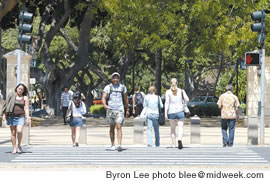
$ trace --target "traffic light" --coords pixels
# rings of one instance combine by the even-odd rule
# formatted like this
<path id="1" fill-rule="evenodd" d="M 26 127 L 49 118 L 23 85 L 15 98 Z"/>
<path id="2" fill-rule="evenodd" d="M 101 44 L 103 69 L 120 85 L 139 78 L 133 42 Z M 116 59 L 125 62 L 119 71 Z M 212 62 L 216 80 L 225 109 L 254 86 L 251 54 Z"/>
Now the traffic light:
<path id="1" fill-rule="evenodd" d="M 257 32 L 259 33 L 258 36 L 258 43 L 263 44 L 264 44 L 265 36 L 265 24 L 264 19 L 265 21 L 265 16 L 266 16 L 264 11 L 257 11 L 252 13 L 251 14 L 251 18 L 256 22 L 252 24 L 251 25 L 251 29 L 253 32 Z"/>
<path id="2" fill-rule="evenodd" d="M 260 63 L 260 53 L 256 52 L 246 52 L 245 55 L 245 61 L 246 65 L 259 65 Z"/>
<path id="3" fill-rule="evenodd" d="M 31 44 L 32 36 L 24 33 L 31 33 L 32 31 L 32 25 L 31 25 L 33 18 L 33 14 L 31 13 L 25 12 L 23 9 L 21 12 L 20 10 L 19 19 L 19 34 L 18 38 L 19 44 L 20 44 L 24 43 Z"/>

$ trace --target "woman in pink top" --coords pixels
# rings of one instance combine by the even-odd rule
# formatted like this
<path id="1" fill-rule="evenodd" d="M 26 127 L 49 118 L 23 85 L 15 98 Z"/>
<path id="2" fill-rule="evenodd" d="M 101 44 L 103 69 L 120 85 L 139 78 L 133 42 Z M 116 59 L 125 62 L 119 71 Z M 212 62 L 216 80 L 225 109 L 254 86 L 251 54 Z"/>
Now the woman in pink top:
<path id="1" fill-rule="evenodd" d="M 181 149 L 183 148 L 182 140 L 183 130 L 184 118 L 185 120 L 184 112 L 184 108 L 183 103 L 188 103 L 189 99 L 186 93 L 183 89 L 178 88 L 178 84 L 177 79 L 173 78 L 171 80 L 171 87 L 170 89 L 166 91 L 165 111 L 165 119 L 170 121 L 171 131 L 172 147 L 175 148 L 176 146 L 176 127 L 178 124 L 178 148 Z"/>

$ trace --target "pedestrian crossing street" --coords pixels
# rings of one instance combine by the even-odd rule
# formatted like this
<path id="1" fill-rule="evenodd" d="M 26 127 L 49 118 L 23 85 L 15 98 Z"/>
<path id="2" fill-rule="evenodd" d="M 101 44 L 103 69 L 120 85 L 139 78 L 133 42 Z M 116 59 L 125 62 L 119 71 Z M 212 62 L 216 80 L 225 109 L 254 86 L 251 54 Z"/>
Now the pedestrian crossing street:
<path id="1" fill-rule="evenodd" d="M 56 165 L 252 165 L 269 164 L 269 162 L 258 154 L 247 147 L 234 147 L 230 148 L 214 147 L 195 147 L 185 148 L 181 150 L 174 148 L 162 147 L 158 148 L 134 147 L 124 147 L 124 150 L 120 152 L 116 151 L 110 151 L 109 147 L 81 147 L 77 148 L 69 147 L 38 147 L 28 147 L 24 149 L 24 153 L 17 156 L 11 160 L 12 163 L 21 164 Z"/>

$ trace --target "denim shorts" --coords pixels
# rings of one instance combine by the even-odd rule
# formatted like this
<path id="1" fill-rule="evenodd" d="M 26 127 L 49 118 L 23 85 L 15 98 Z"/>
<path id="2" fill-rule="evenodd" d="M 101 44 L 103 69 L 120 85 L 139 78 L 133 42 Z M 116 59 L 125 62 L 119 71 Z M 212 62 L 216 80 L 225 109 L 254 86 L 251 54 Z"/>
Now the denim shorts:
<path id="1" fill-rule="evenodd" d="M 24 125 L 25 123 L 25 118 L 23 117 L 8 117 L 7 120 L 7 125 L 13 126 Z"/>
<path id="2" fill-rule="evenodd" d="M 83 123 L 83 119 L 78 117 L 73 117 L 72 121 L 69 123 L 71 127 L 82 127 Z"/>
<path id="3" fill-rule="evenodd" d="M 117 110 L 113 110 L 109 109 L 108 111 L 107 109 L 106 116 L 106 120 L 111 124 L 121 123 L 122 125 L 124 122 L 124 112 L 122 111 Z"/>
<path id="4" fill-rule="evenodd" d="M 168 114 L 168 119 L 171 120 L 176 120 L 174 119 L 180 120 L 184 120 L 185 119 L 184 112 L 178 112 L 176 113 Z"/>

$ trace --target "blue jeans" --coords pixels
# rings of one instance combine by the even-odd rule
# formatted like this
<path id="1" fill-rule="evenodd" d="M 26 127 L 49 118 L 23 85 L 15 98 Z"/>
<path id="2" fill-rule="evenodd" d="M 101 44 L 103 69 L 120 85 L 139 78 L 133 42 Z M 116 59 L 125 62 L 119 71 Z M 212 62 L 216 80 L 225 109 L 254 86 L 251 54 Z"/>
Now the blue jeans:
<path id="1" fill-rule="evenodd" d="M 147 143 L 149 147 L 152 147 L 152 127 L 154 127 L 155 137 L 155 143 L 156 147 L 159 147 L 160 145 L 159 127 L 158 119 L 159 115 L 157 114 L 148 114 L 147 117 Z"/>
<path id="2" fill-rule="evenodd" d="M 221 122 L 222 133 L 223 139 L 223 144 L 227 144 L 230 148 L 231 147 L 233 146 L 234 138 L 235 128 L 235 124 L 236 120 L 234 119 L 222 119 Z M 227 131 L 229 125 L 229 137 L 228 139 Z"/>

